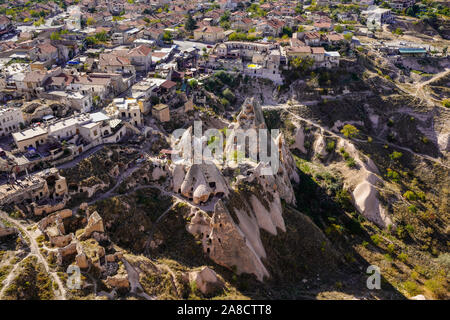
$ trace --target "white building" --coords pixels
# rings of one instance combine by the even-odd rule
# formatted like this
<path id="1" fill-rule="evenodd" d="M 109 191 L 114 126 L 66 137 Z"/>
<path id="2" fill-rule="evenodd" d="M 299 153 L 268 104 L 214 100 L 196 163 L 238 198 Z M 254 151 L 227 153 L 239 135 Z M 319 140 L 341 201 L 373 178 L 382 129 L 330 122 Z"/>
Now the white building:
<path id="1" fill-rule="evenodd" d="M 88 112 L 92 109 L 93 103 L 92 96 L 90 93 L 86 93 L 70 91 L 51 91 L 45 94 L 45 95 L 54 100 L 59 100 L 63 103 L 69 106 L 75 110 L 81 112 Z"/>
<path id="2" fill-rule="evenodd" d="M 21 122 L 23 125 L 24 121 L 23 116 L 20 108 L 6 107 L 0 108 L 0 136 L 5 136 L 13 132 L 19 131 Z"/>
<path id="3" fill-rule="evenodd" d="M 395 18 L 390 9 L 381 8 L 374 6 L 370 6 L 367 10 L 362 12 L 361 15 L 367 17 L 367 26 L 369 30 L 378 28 L 379 27 L 384 24 L 389 24 L 393 22 Z"/>
<path id="4" fill-rule="evenodd" d="M 81 30 L 81 11 L 79 6 L 71 6 L 67 8 L 67 17 L 65 20 L 66 26 L 68 30 Z"/>
<path id="5" fill-rule="evenodd" d="M 105 109 L 106 113 L 110 118 L 121 119 L 128 122 L 134 126 L 141 127 L 143 124 L 143 119 L 141 107 L 143 102 L 136 99 L 130 98 L 117 98 L 113 100 L 112 104 Z"/>

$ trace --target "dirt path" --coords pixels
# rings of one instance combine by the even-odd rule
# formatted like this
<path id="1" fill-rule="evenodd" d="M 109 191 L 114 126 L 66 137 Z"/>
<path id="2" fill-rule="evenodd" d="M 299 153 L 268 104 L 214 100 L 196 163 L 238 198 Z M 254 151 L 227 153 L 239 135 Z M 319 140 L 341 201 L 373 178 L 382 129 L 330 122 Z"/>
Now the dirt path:
<path id="1" fill-rule="evenodd" d="M 37 257 L 39 262 L 43 264 L 46 271 L 53 279 L 58 285 L 59 289 L 60 290 L 54 291 L 55 295 L 58 300 L 66 300 L 66 291 L 62 282 L 56 272 L 51 271 L 46 259 L 42 255 L 37 244 L 35 239 L 32 234 L 28 231 L 18 222 L 10 217 L 4 212 L 0 210 L 0 217 L 15 225 L 16 227 L 26 235 L 29 240 L 29 246 L 31 251 L 30 255 L 31 254 Z"/>
<path id="2" fill-rule="evenodd" d="M 176 200 L 175 200 L 173 204 L 158 217 L 157 220 L 153 223 L 152 228 L 150 231 L 150 233 L 144 247 L 144 254 L 147 255 L 148 255 L 148 250 L 151 242 L 153 238 L 153 235 L 157 225 L 166 214 L 180 201 Z"/>
<path id="3" fill-rule="evenodd" d="M 176 278 L 176 276 L 172 269 L 167 265 L 163 264 L 155 264 L 159 269 L 163 269 L 171 275 L 171 282 L 173 287 L 176 293 L 177 292 L 178 294 L 178 288 L 179 284 Z"/>
<path id="4" fill-rule="evenodd" d="M 445 107 L 441 105 L 440 101 L 432 97 L 424 88 L 426 86 L 440 79 L 449 75 L 450 73 L 450 69 L 446 69 L 446 70 L 433 76 L 433 77 L 423 82 L 419 82 L 411 87 L 411 89 L 406 86 L 401 86 L 402 91 L 406 92 L 412 96 L 416 99 L 420 101 L 420 103 L 426 104 L 432 107 L 437 106 L 444 108 Z"/>
<path id="5" fill-rule="evenodd" d="M 153 296 L 149 296 L 143 289 L 140 283 L 139 282 L 139 272 L 125 259 L 121 259 L 124 264 L 128 275 L 128 279 L 130 284 L 130 293 L 138 296 L 147 300 L 154 300 L 157 299 Z"/>
<path id="6" fill-rule="evenodd" d="M 0 300 L 2 299 L 4 292 L 14 278 L 16 269 L 20 266 L 20 262 L 18 263 L 16 263 L 14 267 L 11 270 L 6 278 L 3 282 L 3 286 L 1 291 L 0 292 Z M 28 253 L 22 260 L 23 260 L 27 258 L 33 254 Z"/>

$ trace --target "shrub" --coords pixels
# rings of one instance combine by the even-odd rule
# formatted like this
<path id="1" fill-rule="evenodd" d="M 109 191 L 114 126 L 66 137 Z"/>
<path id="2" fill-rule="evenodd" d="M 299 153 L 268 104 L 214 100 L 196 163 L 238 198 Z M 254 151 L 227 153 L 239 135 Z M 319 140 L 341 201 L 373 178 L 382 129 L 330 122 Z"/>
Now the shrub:
<path id="1" fill-rule="evenodd" d="M 445 99 L 442 101 L 442 105 L 447 108 L 450 108 L 450 99 Z"/>
<path id="2" fill-rule="evenodd" d="M 374 234 L 376 235 L 372 235 L 371 238 L 372 242 L 376 245 L 378 246 L 381 242 L 382 239 L 381 238 L 378 234 Z"/>
<path id="3" fill-rule="evenodd" d="M 391 254 L 393 254 L 395 250 L 395 245 L 391 243 L 391 245 L 390 243 L 387 247 L 387 251 Z"/>
<path id="4" fill-rule="evenodd" d="M 403 154 L 400 152 L 395 151 L 393 152 L 388 156 L 392 159 L 390 160 L 397 160 L 401 158 Z"/>
<path id="5" fill-rule="evenodd" d="M 399 173 L 389 168 L 387 170 L 387 177 L 391 180 L 395 182 L 399 182 L 399 177 L 400 177 Z"/>
<path id="6" fill-rule="evenodd" d="M 436 261 L 445 268 L 448 269 L 450 269 L 450 253 L 443 253 L 445 254 L 440 254 Z"/>
<path id="7" fill-rule="evenodd" d="M 425 281 L 425 287 L 432 292 L 432 293 L 435 297 L 440 299 L 445 298 L 447 294 L 446 285 L 446 279 L 442 277 L 436 277 Z"/>
<path id="8" fill-rule="evenodd" d="M 225 98 L 226 99 L 230 102 L 233 103 L 235 100 L 235 96 L 232 91 L 228 88 L 224 89 L 226 90 L 223 90 L 222 94 Z"/>
<path id="9" fill-rule="evenodd" d="M 343 26 L 341 25 L 337 25 L 334 27 L 334 31 L 339 32 L 337 33 L 342 33 L 344 30 Z"/>
<path id="10" fill-rule="evenodd" d="M 420 191 L 416 193 L 418 199 L 422 200 L 420 201 L 425 201 L 426 199 L 425 193 L 421 191 Z"/>
<path id="11" fill-rule="evenodd" d="M 406 262 L 408 258 L 407 254 L 406 254 L 402 252 L 403 253 L 401 253 L 397 256 L 399 260 L 403 262 L 404 263 Z"/>
<path id="12" fill-rule="evenodd" d="M 405 234 L 405 230 L 403 226 L 399 226 L 399 228 L 398 226 L 396 230 L 397 236 L 397 237 L 401 239 L 405 237 L 406 233 Z"/>
<path id="13" fill-rule="evenodd" d="M 403 35 L 403 30 L 401 28 L 397 28 L 391 33 L 398 35 Z"/>
<path id="14" fill-rule="evenodd" d="M 424 291 L 420 288 L 419 287 L 416 282 L 412 281 L 405 281 L 403 284 L 403 286 L 404 290 L 409 294 L 407 295 L 413 296 L 417 295 L 423 292 Z"/>
<path id="15" fill-rule="evenodd" d="M 408 224 L 408 225 L 405 226 L 406 231 L 411 234 L 414 233 L 414 228 L 413 226 Z"/>
<path id="16" fill-rule="evenodd" d="M 223 98 L 219 100 L 221 101 L 220 102 L 222 106 L 227 107 L 228 107 L 230 103 L 229 102 L 227 99 Z"/>
<path id="17" fill-rule="evenodd" d="M 356 165 L 356 161 L 352 158 L 348 158 L 346 161 L 347 166 L 351 168 L 354 168 Z"/>
<path id="18" fill-rule="evenodd" d="M 351 33 L 348 33 L 344 34 L 344 39 L 347 41 L 351 41 L 353 36 L 353 34 Z"/>
<path id="19" fill-rule="evenodd" d="M 341 131 L 341 132 L 344 136 L 348 138 L 352 138 L 358 135 L 359 131 L 356 127 L 350 124 L 346 124 Z"/>
<path id="20" fill-rule="evenodd" d="M 335 147 L 335 141 L 331 141 L 327 143 L 326 148 L 327 151 L 330 152 L 334 151 Z"/>
<path id="21" fill-rule="evenodd" d="M 413 191 L 410 190 L 406 191 L 403 195 L 403 197 L 410 201 L 414 201 L 417 200 L 417 196 Z"/>

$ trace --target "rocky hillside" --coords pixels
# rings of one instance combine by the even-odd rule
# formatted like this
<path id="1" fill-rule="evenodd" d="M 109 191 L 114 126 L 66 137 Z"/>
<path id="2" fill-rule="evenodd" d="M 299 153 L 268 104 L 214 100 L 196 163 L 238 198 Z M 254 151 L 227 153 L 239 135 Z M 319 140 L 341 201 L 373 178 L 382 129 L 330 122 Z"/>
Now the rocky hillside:
<path id="1" fill-rule="evenodd" d="M 203 91 L 215 104 L 211 108 L 197 106 L 187 114 L 184 134 L 176 139 L 167 133 L 184 119 L 181 113 L 176 115 L 176 123 L 165 124 L 165 130 L 153 130 L 147 143 L 105 147 L 84 159 L 64 167 L 61 173 L 68 181 L 70 199 L 65 209 L 27 222 L 1 212 L 0 298 L 81 299 L 221 299 L 244 298 L 271 299 L 403 299 L 422 295 L 429 299 L 448 299 L 449 245 L 449 113 L 441 102 L 447 92 L 448 72 L 418 80 L 406 72 L 395 78 L 395 65 L 358 52 L 358 64 L 344 63 L 339 73 L 313 72 L 282 87 L 275 87 L 266 81 L 256 81 L 219 74 L 210 79 Z M 267 143 L 280 160 L 276 174 L 267 175 L 271 163 L 254 156 L 261 147 L 257 143 L 235 146 L 239 130 L 280 129 L 279 134 L 270 137 Z M 226 136 L 222 140 L 205 134 L 193 139 L 193 144 L 210 151 L 210 162 L 197 164 L 186 158 L 169 158 L 167 152 L 181 155 L 184 145 L 195 131 L 195 120 L 203 120 L 203 132 L 213 127 Z M 368 290 L 366 269 L 371 265 L 379 266 L 382 278 L 382 290 Z M 81 287 L 77 291 L 66 287 L 67 269 L 71 264 L 81 268 Z M 213 92 L 234 89 L 232 103 L 223 105 Z M 33 284 L 28 296 L 23 289 L 31 280 Z M 223 155 L 217 152 L 217 146 L 225 146 Z"/>

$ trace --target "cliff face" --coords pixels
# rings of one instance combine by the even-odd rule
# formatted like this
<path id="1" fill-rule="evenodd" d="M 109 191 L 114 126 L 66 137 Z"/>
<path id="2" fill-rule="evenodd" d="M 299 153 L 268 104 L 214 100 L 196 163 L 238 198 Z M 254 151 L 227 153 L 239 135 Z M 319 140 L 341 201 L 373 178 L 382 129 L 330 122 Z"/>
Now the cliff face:
<path id="1" fill-rule="evenodd" d="M 218 264 L 234 270 L 239 274 L 244 273 L 253 274 L 261 281 L 270 275 L 262 261 L 268 256 L 261 240 L 260 228 L 273 235 L 286 231 L 286 227 L 284 222 L 282 200 L 289 204 L 295 205 L 295 197 L 291 181 L 299 182 L 294 161 L 281 135 L 270 139 L 268 143 L 275 147 L 279 157 L 279 167 L 275 175 L 265 175 L 263 170 L 269 168 L 269 163 L 254 161 L 258 159 L 246 159 L 241 162 L 232 161 L 219 167 L 213 164 L 175 164 L 172 169 L 173 183 L 173 191 L 179 193 L 195 204 L 206 204 L 215 202 L 211 216 L 201 210 L 191 212 L 191 220 L 187 228 L 190 233 L 201 235 L 204 252 L 214 261 Z M 227 133 L 227 141 L 234 141 L 236 136 L 236 130 L 261 129 L 266 128 L 260 105 L 250 98 L 244 104 L 237 121 Z M 235 151 L 227 143 L 225 153 Z M 241 151 L 245 152 L 245 145 Z"/>
<path id="2" fill-rule="evenodd" d="M 342 155 L 345 151 L 346 157 L 355 161 L 355 165 L 351 168 L 343 162 L 346 158 L 341 158 L 342 162 L 338 161 L 331 161 L 327 165 L 331 168 L 337 169 L 344 177 L 346 186 L 351 192 L 354 205 L 358 212 L 370 221 L 382 228 L 386 228 L 390 225 L 394 224 L 385 206 L 383 206 L 379 200 L 379 187 L 383 182 L 379 170 L 372 159 L 361 153 L 351 141 L 335 136 L 331 136 L 329 131 L 325 136 L 324 131 L 318 129 L 314 134 L 310 134 L 308 143 L 312 146 L 310 153 L 312 157 L 325 160 L 333 157 L 332 153 L 336 150 L 341 150 Z M 304 129 L 299 123 L 295 123 L 296 131 L 293 135 L 295 140 L 291 147 L 292 150 L 297 150 L 306 155 L 308 152 L 305 148 L 305 134 Z M 333 147 L 328 152 L 326 140 L 333 141 Z"/>

